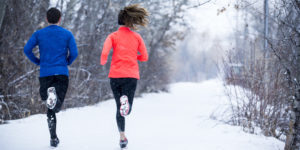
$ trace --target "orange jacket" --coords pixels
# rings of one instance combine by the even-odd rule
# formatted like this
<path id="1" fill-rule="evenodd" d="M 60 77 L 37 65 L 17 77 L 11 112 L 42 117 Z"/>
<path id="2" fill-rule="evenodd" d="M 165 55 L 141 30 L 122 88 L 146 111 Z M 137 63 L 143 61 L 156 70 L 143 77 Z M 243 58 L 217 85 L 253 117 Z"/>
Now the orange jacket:
<path id="1" fill-rule="evenodd" d="M 103 65 L 107 62 L 107 58 L 111 49 L 112 48 L 113 48 L 113 52 L 111 65 L 110 70 L 108 77 L 111 78 L 127 78 L 125 77 L 140 79 L 138 63 L 137 60 L 142 61 L 146 61 L 148 60 L 148 56 L 146 47 L 142 38 L 138 33 L 132 31 L 127 27 L 121 26 L 118 31 L 111 33 L 106 39 L 103 46 L 100 64 Z M 139 52 L 140 54 L 137 53 Z"/>

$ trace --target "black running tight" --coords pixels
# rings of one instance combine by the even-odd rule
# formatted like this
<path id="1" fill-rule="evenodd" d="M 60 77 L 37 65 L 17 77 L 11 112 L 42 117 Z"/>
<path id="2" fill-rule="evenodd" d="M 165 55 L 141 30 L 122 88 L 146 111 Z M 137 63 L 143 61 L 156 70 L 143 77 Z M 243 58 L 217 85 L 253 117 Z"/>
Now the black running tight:
<path id="1" fill-rule="evenodd" d="M 121 107 L 120 101 L 120 97 L 124 95 L 125 95 L 129 98 L 128 99 L 130 105 L 130 109 L 128 114 L 130 114 L 132 107 L 134 96 L 137 84 L 137 79 L 133 78 L 110 78 L 110 83 L 111 87 L 116 103 L 117 111 L 116 115 L 116 119 L 119 131 L 120 132 L 124 132 L 125 130 L 125 119 L 120 113 L 120 105 Z"/>
<path id="2" fill-rule="evenodd" d="M 46 101 L 48 96 L 47 91 L 49 87 L 55 87 L 57 98 L 56 107 L 55 105 L 54 109 L 48 109 L 47 114 L 47 120 L 50 133 L 51 139 L 57 138 L 56 131 L 56 122 L 57 122 L 55 113 L 59 112 L 61 108 L 64 101 L 65 96 L 68 88 L 68 85 L 69 81 L 68 76 L 64 75 L 52 75 L 54 76 L 41 77 L 39 78 L 40 84 L 40 95 L 42 100 L 45 101 Z"/>
<path id="3" fill-rule="evenodd" d="M 51 139 L 57 138 L 56 131 L 56 121 L 57 123 L 56 118 L 55 111 L 50 109 L 48 109 L 47 114 L 47 119 L 49 131 L 50 133 Z"/>

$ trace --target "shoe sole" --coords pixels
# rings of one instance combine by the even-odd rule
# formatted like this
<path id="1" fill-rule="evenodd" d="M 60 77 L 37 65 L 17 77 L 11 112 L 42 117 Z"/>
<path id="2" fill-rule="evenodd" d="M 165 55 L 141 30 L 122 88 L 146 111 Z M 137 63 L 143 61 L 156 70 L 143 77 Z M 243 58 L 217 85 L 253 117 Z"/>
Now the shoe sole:
<path id="1" fill-rule="evenodd" d="M 56 92 L 55 87 L 49 87 L 47 90 L 47 94 L 48 98 L 47 96 L 46 104 L 49 109 L 53 109 L 55 107 L 57 100 Z"/>
<path id="2" fill-rule="evenodd" d="M 128 97 L 126 95 L 122 95 L 124 96 L 121 96 L 120 101 L 121 105 L 120 108 L 120 112 L 121 116 L 125 117 L 126 115 L 127 117 L 130 107 L 128 100 Z"/>

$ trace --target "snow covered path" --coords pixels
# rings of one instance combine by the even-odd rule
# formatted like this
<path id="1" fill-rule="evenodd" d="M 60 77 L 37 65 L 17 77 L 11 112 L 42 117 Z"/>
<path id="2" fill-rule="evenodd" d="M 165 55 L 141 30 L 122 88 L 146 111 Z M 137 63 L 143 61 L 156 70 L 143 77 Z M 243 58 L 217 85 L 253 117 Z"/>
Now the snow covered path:
<path id="1" fill-rule="evenodd" d="M 227 125 L 215 120 L 210 117 L 213 112 L 227 103 L 223 94 L 222 84 L 217 80 L 211 80 L 200 83 L 181 83 L 171 84 L 171 93 L 145 94 L 143 97 L 135 99 L 132 112 L 126 121 L 126 126 L 127 136 L 129 140 L 128 150 L 283 150 L 284 143 L 273 138 L 269 138 L 259 135 L 253 135 L 245 133 L 238 127 Z M 70 109 L 61 112 L 57 114 L 58 122 L 57 132 L 61 142 L 57 150 L 119 150 L 118 142 L 119 138 L 115 121 L 115 102 L 110 100 L 93 106 Z M 34 115 L 29 118 L 11 121 L 10 124 L 0 125 L 0 150 L 37 150 L 52 149 L 49 145 L 49 135 L 46 120 L 46 115 Z"/>

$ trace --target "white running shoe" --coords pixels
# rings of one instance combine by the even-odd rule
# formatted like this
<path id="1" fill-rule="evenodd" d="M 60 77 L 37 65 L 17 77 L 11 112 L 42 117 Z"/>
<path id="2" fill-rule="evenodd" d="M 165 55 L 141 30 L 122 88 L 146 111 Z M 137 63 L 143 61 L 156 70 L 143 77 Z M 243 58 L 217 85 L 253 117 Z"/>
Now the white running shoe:
<path id="1" fill-rule="evenodd" d="M 121 116 L 125 117 L 126 116 L 128 115 L 130 107 L 128 100 L 128 97 L 125 95 L 124 95 L 120 97 L 120 101 L 121 105 L 120 108 L 120 112 Z"/>
<path id="2" fill-rule="evenodd" d="M 55 87 L 49 87 L 47 91 L 48 97 L 46 103 L 46 104 L 49 109 L 53 109 L 55 107 L 57 100 L 56 92 Z"/>

